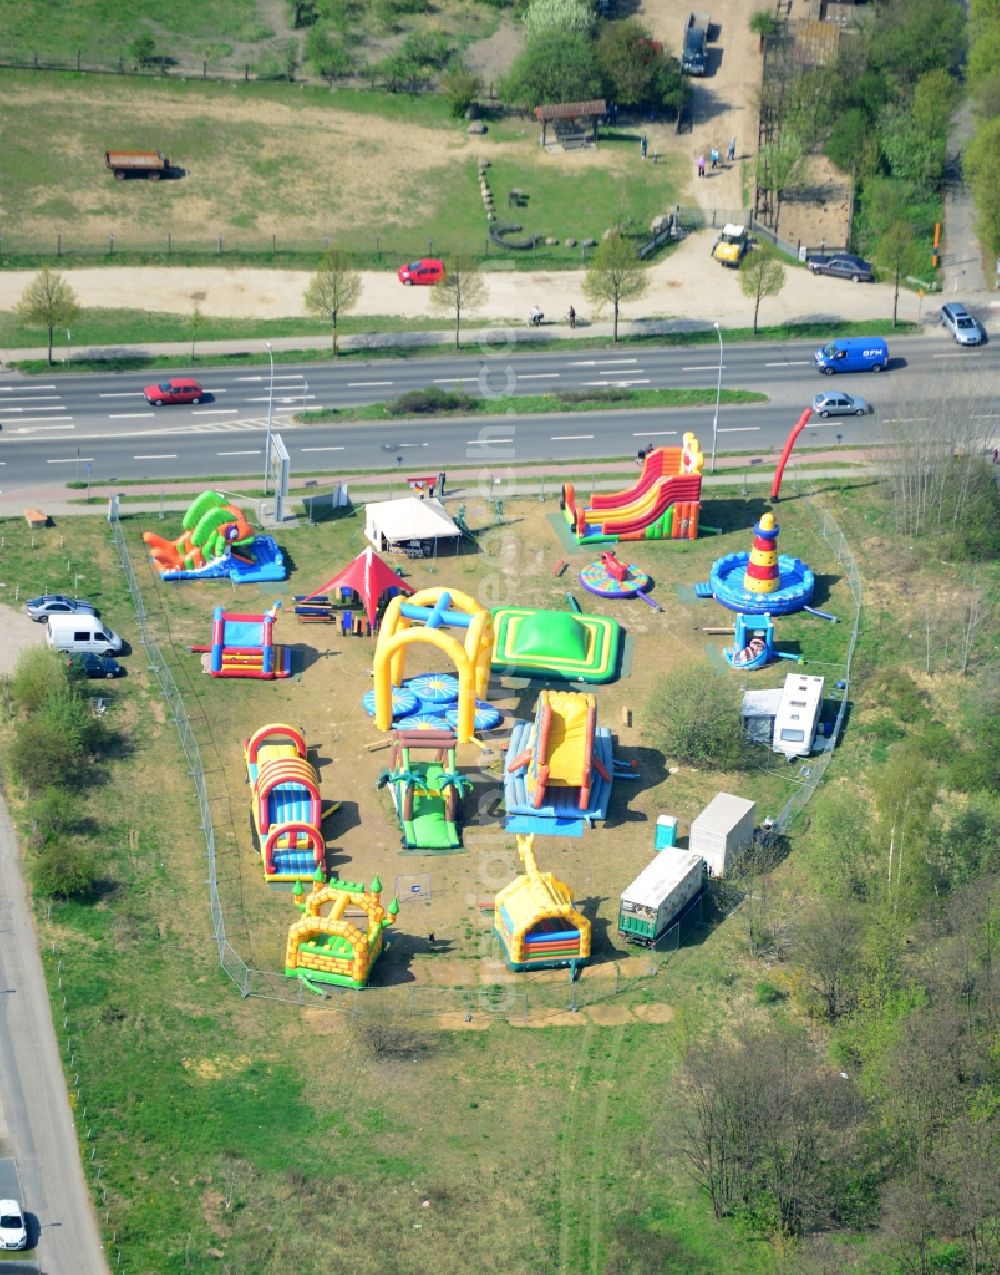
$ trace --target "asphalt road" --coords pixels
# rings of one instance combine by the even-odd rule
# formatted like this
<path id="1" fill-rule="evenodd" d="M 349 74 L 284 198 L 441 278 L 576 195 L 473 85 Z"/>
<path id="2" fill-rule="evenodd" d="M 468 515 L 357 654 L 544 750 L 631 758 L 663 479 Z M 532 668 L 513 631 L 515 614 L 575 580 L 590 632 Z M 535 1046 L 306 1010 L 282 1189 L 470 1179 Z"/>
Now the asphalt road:
<path id="1" fill-rule="evenodd" d="M 297 426 L 292 418 L 304 409 L 347 406 L 388 400 L 407 390 L 434 385 L 490 397 L 606 387 L 716 387 L 721 351 L 713 345 L 679 349 L 655 347 L 531 354 L 505 348 L 476 355 L 276 367 L 272 384 L 268 370 L 198 369 L 207 397 L 199 406 L 151 407 L 141 393 L 151 374 L 59 375 L 48 380 L 6 375 L 0 380 L 0 488 L 89 477 L 94 481 L 253 475 L 261 471 L 268 414 L 288 447 L 294 474 L 393 467 L 420 472 L 453 464 L 504 465 L 548 459 L 559 462 L 625 455 L 648 443 L 666 442 L 693 428 L 706 451 L 710 448 L 714 408 L 566 413 L 555 415 Z M 812 422 L 824 442 L 878 442 L 881 425 L 899 404 L 969 396 L 970 411 L 990 414 L 982 404 L 1000 388 L 1000 354 L 992 346 L 960 351 L 942 334 L 894 338 L 889 372 L 821 378 L 812 367 L 813 342 L 729 345 L 721 350 L 723 387 L 761 390 L 769 395 L 768 405 L 721 408 L 717 451 L 773 451 L 817 391 L 835 386 L 870 399 L 876 416 Z"/>
<path id="2" fill-rule="evenodd" d="M 23 1192 L 22 1205 L 29 1217 L 32 1238 L 37 1238 L 38 1264 L 51 1275 L 105 1275 L 107 1270 L 97 1225 L 81 1168 L 79 1150 L 49 1006 L 48 995 L 6 805 L 0 799 L 0 1073 L 3 1079 L 3 1109 L 11 1148 L 17 1160 Z"/>

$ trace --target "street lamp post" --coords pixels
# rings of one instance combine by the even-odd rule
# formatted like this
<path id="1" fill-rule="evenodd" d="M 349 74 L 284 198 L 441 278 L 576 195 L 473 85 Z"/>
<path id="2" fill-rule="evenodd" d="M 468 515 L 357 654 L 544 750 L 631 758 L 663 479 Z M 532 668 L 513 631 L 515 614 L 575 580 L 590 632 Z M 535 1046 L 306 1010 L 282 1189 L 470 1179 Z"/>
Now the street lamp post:
<path id="1" fill-rule="evenodd" d="M 713 420 L 712 439 L 711 471 L 714 475 L 716 468 L 716 460 L 719 414 L 721 395 L 723 364 L 723 340 L 719 324 L 715 321 L 714 326 L 719 343 L 719 357 L 716 406 Z"/>
<path id="2" fill-rule="evenodd" d="M 67 346 L 67 363 L 71 363 L 71 331 L 68 327 L 66 330 Z"/>
<path id="3" fill-rule="evenodd" d="M 268 493 L 268 481 L 272 426 L 274 373 L 273 372 L 273 355 L 271 343 L 267 341 L 266 346 L 269 357 L 270 371 L 265 450 L 264 473 L 263 485 L 265 498 Z"/>

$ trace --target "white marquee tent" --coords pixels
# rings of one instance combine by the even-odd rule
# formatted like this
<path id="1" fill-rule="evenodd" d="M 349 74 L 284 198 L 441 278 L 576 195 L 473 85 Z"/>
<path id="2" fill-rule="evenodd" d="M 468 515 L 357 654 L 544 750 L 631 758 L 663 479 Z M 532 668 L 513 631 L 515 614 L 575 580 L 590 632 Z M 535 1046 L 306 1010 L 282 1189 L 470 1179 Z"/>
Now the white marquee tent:
<path id="1" fill-rule="evenodd" d="M 380 551 L 397 548 L 405 551 L 420 550 L 436 554 L 438 541 L 453 541 L 456 549 L 461 534 L 460 530 L 439 500 L 432 498 L 405 497 L 399 499 L 366 505 L 366 538 Z"/>

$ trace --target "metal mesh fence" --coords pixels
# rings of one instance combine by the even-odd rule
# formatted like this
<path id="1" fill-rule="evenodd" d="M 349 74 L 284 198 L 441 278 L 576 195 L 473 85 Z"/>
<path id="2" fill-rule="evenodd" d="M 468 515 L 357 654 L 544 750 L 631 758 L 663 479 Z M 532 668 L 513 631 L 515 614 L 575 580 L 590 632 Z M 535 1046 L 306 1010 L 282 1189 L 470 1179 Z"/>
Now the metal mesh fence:
<path id="1" fill-rule="evenodd" d="M 655 978 L 666 954 L 677 950 L 686 931 L 702 919 L 701 901 L 665 932 L 640 973 L 625 979 L 617 962 L 594 965 L 585 981 L 562 980 L 513 985 L 504 981 L 464 987 L 409 986 L 370 986 L 359 992 L 317 990 L 279 972 L 255 968 L 237 951 L 227 937 L 226 919 L 218 881 L 216 838 L 201 751 L 178 685 L 153 633 L 119 518 L 109 515 L 111 532 L 135 611 L 140 638 L 174 724 L 194 783 L 205 844 L 212 929 L 221 967 L 244 997 L 256 997 L 298 1006 L 330 1009 L 351 1015 L 375 1017 L 387 1014 L 427 1018 L 461 1015 L 468 1020 L 489 1012 L 510 1019 L 552 1015 L 600 1004 Z M 767 837 L 785 832 L 821 782 L 840 735 L 848 705 L 851 664 L 860 628 L 862 585 L 855 559 L 837 522 L 812 499 L 807 502 L 818 518 L 821 533 L 843 569 L 856 604 L 845 663 L 841 701 L 832 734 L 807 777 L 775 819 Z"/>

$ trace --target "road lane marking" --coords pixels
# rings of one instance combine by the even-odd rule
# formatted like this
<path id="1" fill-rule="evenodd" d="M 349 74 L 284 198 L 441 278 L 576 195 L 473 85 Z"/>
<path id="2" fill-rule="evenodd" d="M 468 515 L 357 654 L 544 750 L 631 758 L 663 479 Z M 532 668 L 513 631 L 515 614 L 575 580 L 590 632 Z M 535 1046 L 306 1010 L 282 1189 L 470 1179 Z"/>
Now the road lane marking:
<path id="1" fill-rule="evenodd" d="M 283 394 L 280 401 L 287 403 L 289 402 L 300 403 L 306 400 L 315 400 L 316 394 L 301 394 L 291 395 Z M 265 403 L 269 401 L 269 396 L 246 398 L 246 402 L 251 403 L 260 402 Z M 271 401 L 276 402 L 273 398 Z"/>
<path id="2" fill-rule="evenodd" d="M 402 442 L 395 445 L 398 448 L 426 447 L 430 444 L 426 442 Z"/>
<path id="3" fill-rule="evenodd" d="M 660 430 L 658 431 L 648 430 L 633 433 L 632 437 L 670 436 L 676 436 L 680 432 L 675 430 L 671 431 Z"/>
<path id="4" fill-rule="evenodd" d="M 741 432 L 759 432 L 762 427 L 756 426 L 749 426 L 745 427 L 720 427 L 718 431 L 720 433 Z"/>
<path id="5" fill-rule="evenodd" d="M 566 441 L 589 440 L 594 439 L 595 435 L 591 434 L 575 434 L 577 435 L 553 436 L 550 437 L 550 441 Z"/>
<path id="6" fill-rule="evenodd" d="M 252 449 L 248 450 L 242 450 L 221 452 L 217 452 L 216 455 L 221 457 L 226 456 L 246 456 L 251 455 L 255 456 L 260 454 L 260 449 Z M 310 449 L 302 449 L 306 450 Z"/>
<path id="7" fill-rule="evenodd" d="M 155 412 L 146 412 L 142 413 L 115 413 L 109 414 L 109 419 L 140 419 L 151 418 L 155 416 Z"/>
<path id="8" fill-rule="evenodd" d="M 617 368 L 614 368 L 606 370 L 599 370 L 598 375 L 612 376 L 633 375 L 644 370 L 644 369 L 635 368 L 627 372 Z"/>
<path id="9" fill-rule="evenodd" d="M 44 400 L 59 400 L 62 396 L 58 394 L 45 394 L 33 395 L 29 393 L 27 396 L 4 400 L 5 407 L 11 403 L 38 403 Z"/>
<path id="10" fill-rule="evenodd" d="M 150 460 L 173 459 L 177 459 L 177 454 L 141 454 L 133 456 L 132 460 Z"/>
<path id="11" fill-rule="evenodd" d="M 781 360 L 783 361 L 769 362 L 764 363 L 766 367 L 780 367 L 809 366 L 813 360 Z"/>
<path id="12" fill-rule="evenodd" d="M 552 373 L 516 374 L 516 379 L 519 380 L 558 379 L 562 375 L 558 372 Z"/>
<path id="13" fill-rule="evenodd" d="M 31 407 L 24 406 L 8 407 L 4 402 L 4 410 L 11 414 L 21 414 L 27 411 L 33 410 L 43 412 L 64 412 L 68 410 L 66 406 L 61 404 L 57 405 L 48 405 L 40 403 Z"/>
<path id="14" fill-rule="evenodd" d="M 298 450 L 304 453 L 309 453 L 333 451 L 340 451 L 345 450 L 344 446 L 326 446 L 324 447 L 305 447 Z"/>
<path id="15" fill-rule="evenodd" d="M 444 384 L 459 383 L 469 381 L 474 381 L 478 377 L 466 375 L 468 376 L 435 378 L 432 384 Z"/>
<path id="16" fill-rule="evenodd" d="M 143 391 L 137 390 L 138 391 L 116 392 L 100 392 L 98 396 L 102 398 L 143 397 Z"/>
<path id="17" fill-rule="evenodd" d="M 94 463 L 94 458 L 82 457 L 72 457 L 70 458 L 47 459 L 47 464 L 74 463 L 85 463 L 90 464 Z"/>
<path id="18" fill-rule="evenodd" d="M 681 372 L 708 371 L 718 371 L 720 365 L 716 363 L 711 365 L 686 366 L 681 368 Z M 726 370 L 727 365 L 722 365 L 723 370 Z"/>
<path id="19" fill-rule="evenodd" d="M 393 381 L 389 380 L 373 381 L 349 382 L 347 386 L 349 388 L 378 387 L 392 385 Z"/>
<path id="20" fill-rule="evenodd" d="M 30 387 L 32 391 L 47 390 L 53 390 L 57 388 L 55 384 L 41 384 Z M 11 386 L 1 386 L 0 392 L 5 393 L 14 393 L 23 387 Z"/>
<path id="21" fill-rule="evenodd" d="M 69 417 L 60 417 L 57 421 L 52 418 L 44 417 L 24 418 L 17 422 L 17 427 L 12 432 L 31 432 L 31 430 L 25 431 L 19 427 L 29 426 L 35 429 L 51 429 L 74 428 L 73 424 L 68 424 L 75 418 Z"/>
<path id="22" fill-rule="evenodd" d="M 238 409 L 194 409 L 192 414 L 200 416 L 207 415 L 234 415 L 238 414 Z"/>
<path id="23" fill-rule="evenodd" d="M 638 360 L 634 357 L 630 358 L 626 357 L 621 357 L 623 358 L 598 360 L 588 360 L 572 362 L 568 365 L 571 367 L 591 367 L 604 366 L 612 364 L 635 364 Z"/>
<path id="24" fill-rule="evenodd" d="M 646 385 L 651 383 L 649 378 L 641 379 L 600 382 L 585 382 L 583 386 L 588 386 L 606 388 L 627 388 L 631 386 Z"/>
<path id="25" fill-rule="evenodd" d="M 516 440 L 512 437 L 490 437 L 485 439 L 478 439 L 467 440 L 465 446 L 492 446 L 496 444 L 510 444 Z"/>

